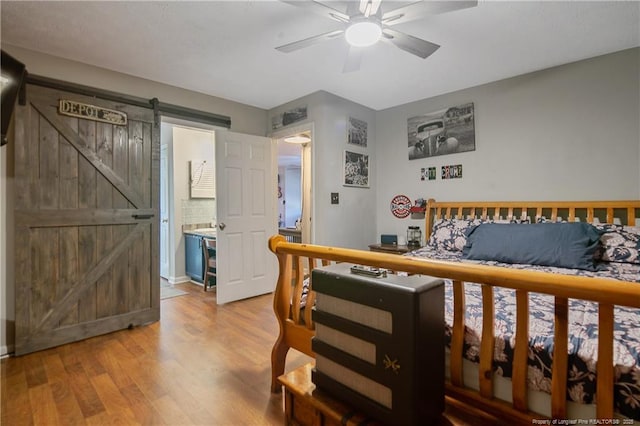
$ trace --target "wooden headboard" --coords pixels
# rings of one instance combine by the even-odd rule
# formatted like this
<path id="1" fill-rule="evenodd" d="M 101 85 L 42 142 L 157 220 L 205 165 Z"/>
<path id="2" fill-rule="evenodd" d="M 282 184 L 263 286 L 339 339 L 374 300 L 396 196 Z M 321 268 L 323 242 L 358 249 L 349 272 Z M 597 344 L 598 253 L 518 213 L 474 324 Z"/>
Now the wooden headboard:
<path id="1" fill-rule="evenodd" d="M 434 221 L 441 219 L 476 217 L 484 219 L 492 219 L 531 218 L 532 223 L 542 217 L 555 221 L 559 218 L 572 222 L 578 219 L 584 222 L 617 223 L 618 219 L 622 225 L 635 225 L 640 218 L 640 200 L 572 202 L 568 201 L 551 201 L 547 202 L 533 201 L 511 201 L 445 202 L 440 202 L 429 198 L 425 215 L 425 229 L 426 241 L 430 236 Z"/>

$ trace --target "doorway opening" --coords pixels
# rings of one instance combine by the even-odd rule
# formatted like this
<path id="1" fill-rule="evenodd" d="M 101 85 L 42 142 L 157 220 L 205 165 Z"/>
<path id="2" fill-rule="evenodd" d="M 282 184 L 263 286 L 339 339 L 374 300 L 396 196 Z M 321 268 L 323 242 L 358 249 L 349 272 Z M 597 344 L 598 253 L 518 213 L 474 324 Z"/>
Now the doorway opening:
<path id="1" fill-rule="evenodd" d="M 277 153 L 278 197 L 277 202 L 278 210 L 277 214 L 279 234 L 283 235 L 290 242 L 313 243 L 312 212 L 312 161 L 313 133 L 311 127 L 290 129 L 285 134 L 278 134 L 277 140 Z"/>
<path id="2" fill-rule="evenodd" d="M 168 148 L 172 170 L 169 174 L 169 212 L 167 220 L 169 231 L 169 277 L 173 283 L 192 282 L 202 285 L 206 282 L 212 287 L 211 279 L 215 279 L 216 303 L 221 304 L 252 297 L 272 291 L 276 279 L 277 263 L 275 258 L 267 255 L 268 237 L 277 233 L 274 198 L 264 195 L 273 193 L 275 177 L 272 161 L 275 157 L 271 138 L 232 132 L 225 129 L 208 129 L 182 122 L 177 124 L 163 121 L 163 132 L 160 137 L 172 146 Z M 207 176 L 211 177 L 210 183 L 205 185 Z M 215 272 L 214 278 L 204 272 Z M 204 243 L 215 242 L 215 247 Z"/>
<path id="3" fill-rule="evenodd" d="M 204 286 L 204 267 L 202 260 L 201 237 L 196 233 L 190 235 L 191 231 L 215 233 L 217 213 L 215 191 L 215 131 L 213 126 L 171 118 L 163 117 L 161 129 L 160 194 L 160 275 L 170 285 L 189 282 Z"/>

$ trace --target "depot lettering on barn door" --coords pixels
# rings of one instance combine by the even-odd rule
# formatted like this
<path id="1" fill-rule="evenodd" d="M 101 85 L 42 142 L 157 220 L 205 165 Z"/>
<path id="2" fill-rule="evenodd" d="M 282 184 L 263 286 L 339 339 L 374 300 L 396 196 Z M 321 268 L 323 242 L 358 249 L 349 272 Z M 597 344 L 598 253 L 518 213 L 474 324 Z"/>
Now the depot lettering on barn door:
<path id="1" fill-rule="evenodd" d="M 58 110 L 59 114 L 78 118 L 82 118 L 97 121 L 118 125 L 127 125 L 127 115 L 123 112 L 83 103 L 69 100 L 60 99 Z"/>

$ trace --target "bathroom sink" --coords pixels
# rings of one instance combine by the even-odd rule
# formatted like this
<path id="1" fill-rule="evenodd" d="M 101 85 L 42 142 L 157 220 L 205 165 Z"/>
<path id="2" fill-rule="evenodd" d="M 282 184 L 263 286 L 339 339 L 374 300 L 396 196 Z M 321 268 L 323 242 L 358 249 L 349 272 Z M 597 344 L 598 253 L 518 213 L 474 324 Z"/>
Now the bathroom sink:
<path id="1" fill-rule="evenodd" d="M 191 232 L 208 232 L 206 233 L 212 232 L 216 233 L 216 228 L 199 228 L 195 229 Z"/>
<path id="2" fill-rule="evenodd" d="M 191 234 L 208 237 L 216 237 L 216 228 L 198 228 L 196 229 L 189 230 L 187 231 L 183 231 L 186 233 Z"/>

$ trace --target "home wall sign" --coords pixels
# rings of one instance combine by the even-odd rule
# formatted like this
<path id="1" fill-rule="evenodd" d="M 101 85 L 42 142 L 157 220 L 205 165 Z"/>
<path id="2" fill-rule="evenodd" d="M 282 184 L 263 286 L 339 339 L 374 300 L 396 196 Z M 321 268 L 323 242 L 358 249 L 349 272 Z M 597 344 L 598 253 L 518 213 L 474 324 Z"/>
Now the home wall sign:
<path id="1" fill-rule="evenodd" d="M 69 100 L 59 99 L 59 103 L 58 110 L 59 114 L 79 118 L 119 125 L 127 125 L 127 115 L 123 112 Z"/>
<path id="2" fill-rule="evenodd" d="M 390 206 L 391 212 L 395 217 L 400 218 L 405 218 L 410 215 L 410 211 L 412 204 L 410 198 L 404 195 L 397 195 L 392 198 Z"/>
<path id="3" fill-rule="evenodd" d="M 422 181 L 429 180 L 436 180 L 436 167 L 429 167 L 427 168 L 421 168 L 421 179 Z"/>
<path id="4" fill-rule="evenodd" d="M 462 178 L 462 166 L 463 165 L 459 164 L 458 165 L 454 165 L 442 166 L 441 171 L 441 178 L 444 179 L 451 179 Z"/>

